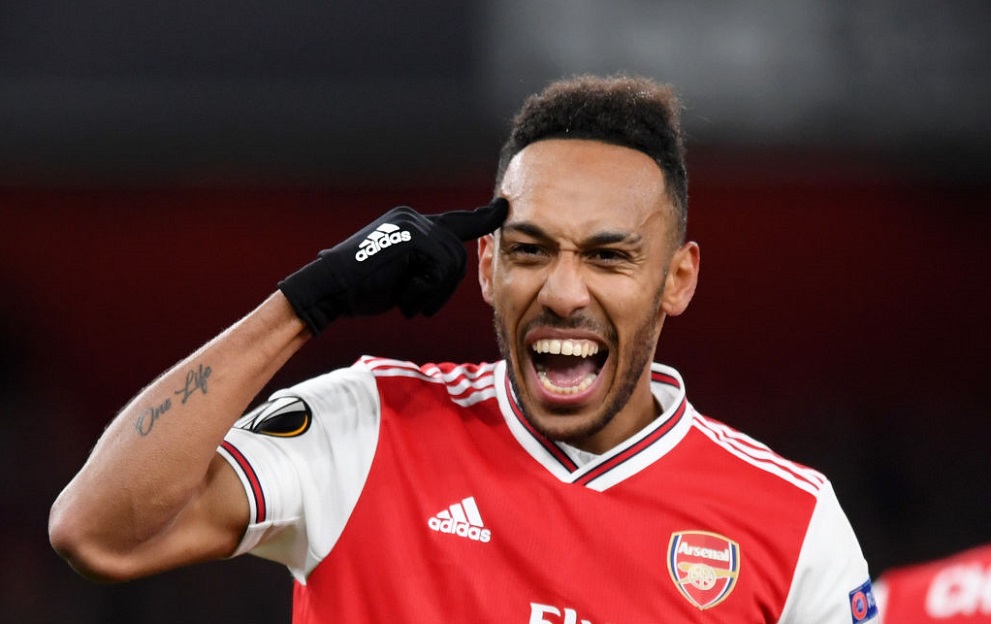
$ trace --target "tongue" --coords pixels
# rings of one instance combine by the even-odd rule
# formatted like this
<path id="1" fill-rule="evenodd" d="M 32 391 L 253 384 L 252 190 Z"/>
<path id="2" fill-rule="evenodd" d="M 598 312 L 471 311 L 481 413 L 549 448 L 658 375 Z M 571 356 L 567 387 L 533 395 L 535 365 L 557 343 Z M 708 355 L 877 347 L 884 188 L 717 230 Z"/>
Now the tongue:
<path id="1" fill-rule="evenodd" d="M 541 368 L 550 382 L 556 386 L 564 388 L 576 386 L 590 375 L 596 373 L 596 365 L 592 358 L 585 358 L 557 355 L 549 355 L 544 358 Z"/>

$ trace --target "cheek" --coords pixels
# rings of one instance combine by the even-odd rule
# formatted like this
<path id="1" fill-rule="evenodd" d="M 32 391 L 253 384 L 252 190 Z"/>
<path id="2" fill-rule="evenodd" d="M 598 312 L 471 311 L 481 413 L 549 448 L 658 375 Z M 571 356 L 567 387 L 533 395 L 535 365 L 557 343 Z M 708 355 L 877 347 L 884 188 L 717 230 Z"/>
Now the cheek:
<path id="1" fill-rule="evenodd" d="M 505 314 L 518 313 L 528 307 L 530 303 L 535 300 L 540 289 L 541 280 L 537 272 L 529 271 L 512 270 L 504 267 L 498 267 L 491 282 L 490 297 L 490 304 L 498 308 Z"/>
<path id="2" fill-rule="evenodd" d="M 511 296 L 510 291 L 501 290 L 497 287 L 494 293 L 493 300 L 491 306 L 495 314 L 498 318 L 507 334 L 508 335 L 516 335 L 516 329 L 522 322 L 522 317 L 526 312 L 526 308 L 518 300 Z"/>
<path id="3" fill-rule="evenodd" d="M 601 308 L 617 334 L 621 336 L 642 336 L 645 326 L 659 324 L 664 316 L 660 306 L 663 289 L 654 284 L 646 284 L 635 281 L 619 283 L 613 281 L 608 283 L 609 287 L 591 288 L 595 300 Z"/>

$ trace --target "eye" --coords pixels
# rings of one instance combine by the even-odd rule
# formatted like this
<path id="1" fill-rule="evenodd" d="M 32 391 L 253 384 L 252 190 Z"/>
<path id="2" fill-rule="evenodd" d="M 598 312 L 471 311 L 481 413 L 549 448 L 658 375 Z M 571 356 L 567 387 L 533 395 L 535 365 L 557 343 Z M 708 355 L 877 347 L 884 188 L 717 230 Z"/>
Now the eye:
<path id="1" fill-rule="evenodd" d="M 602 265 L 613 265 L 627 262 L 631 259 L 626 252 L 611 248 L 599 248 L 588 251 L 586 254 L 587 259 L 594 263 Z"/>
<path id="2" fill-rule="evenodd" d="M 546 250 L 538 244 L 521 242 L 511 244 L 507 246 L 507 254 L 514 260 L 523 262 L 534 261 L 544 258 L 547 254 Z"/>

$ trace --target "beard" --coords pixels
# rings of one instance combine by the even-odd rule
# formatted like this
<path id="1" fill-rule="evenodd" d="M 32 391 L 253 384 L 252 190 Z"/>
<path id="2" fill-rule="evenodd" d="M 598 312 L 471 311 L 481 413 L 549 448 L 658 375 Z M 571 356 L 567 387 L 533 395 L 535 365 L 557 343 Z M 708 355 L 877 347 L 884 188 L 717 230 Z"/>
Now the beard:
<path id="1" fill-rule="evenodd" d="M 537 326 L 567 329 L 585 328 L 594 331 L 605 337 L 610 349 L 610 356 L 615 355 L 619 361 L 611 395 L 599 413 L 577 427 L 569 427 L 566 432 L 542 424 L 532 416 L 532 408 L 516 374 L 516 365 L 505 320 L 495 307 L 493 321 L 498 346 L 501 356 L 507 363 L 507 374 L 522 413 L 531 426 L 547 438 L 573 444 L 596 434 L 606 427 L 628 403 L 655 352 L 656 344 L 657 318 L 648 313 L 641 319 L 624 354 L 618 352 L 618 334 L 612 325 L 604 325 L 586 317 L 574 317 L 563 319 L 546 312 L 528 323 L 519 334 L 525 335 L 527 331 Z M 654 295 L 651 311 L 658 311 L 663 290 L 661 289 Z M 622 355 L 626 356 L 627 365 L 623 366 Z M 560 412 L 566 415 L 569 410 L 565 409 Z"/>

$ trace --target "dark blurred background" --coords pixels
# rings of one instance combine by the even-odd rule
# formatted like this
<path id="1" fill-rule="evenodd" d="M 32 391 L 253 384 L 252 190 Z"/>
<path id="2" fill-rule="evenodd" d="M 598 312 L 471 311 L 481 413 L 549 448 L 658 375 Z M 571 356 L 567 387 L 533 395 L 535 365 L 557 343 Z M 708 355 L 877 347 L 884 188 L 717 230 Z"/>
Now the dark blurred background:
<path id="1" fill-rule="evenodd" d="M 47 507 L 85 459 L 109 418 L 143 385 L 264 299 L 279 279 L 394 204 L 406 203 L 428 213 L 483 204 L 489 199 L 497 152 L 508 120 L 523 97 L 563 74 L 624 70 L 675 83 L 685 98 L 691 184 L 689 233 L 703 249 L 701 288 L 687 314 L 666 324 L 657 358 L 682 369 L 695 407 L 830 475 L 876 575 L 894 565 L 944 555 L 991 539 L 991 420 L 986 403 L 989 370 L 991 143 L 990 4 L 974 0 L 803 0 L 795 2 L 496 0 L 435 0 L 429 3 L 209 0 L 193 3 L 35 0 L 0 4 L 0 415 L 0 507 L 4 565 L 0 567 L 0 614 L 9 622 L 289 622 L 290 580 L 283 568 L 251 558 L 205 565 L 119 586 L 97 586 L 77 578 L 47 545 Z M 305 348 L 271 385 L 279 386 L 372 353 L 425 361 L 494 359 L 489 313 L 471 277 L 438 317 L 407 322 L 398 315 L 342 323 Z"/>

